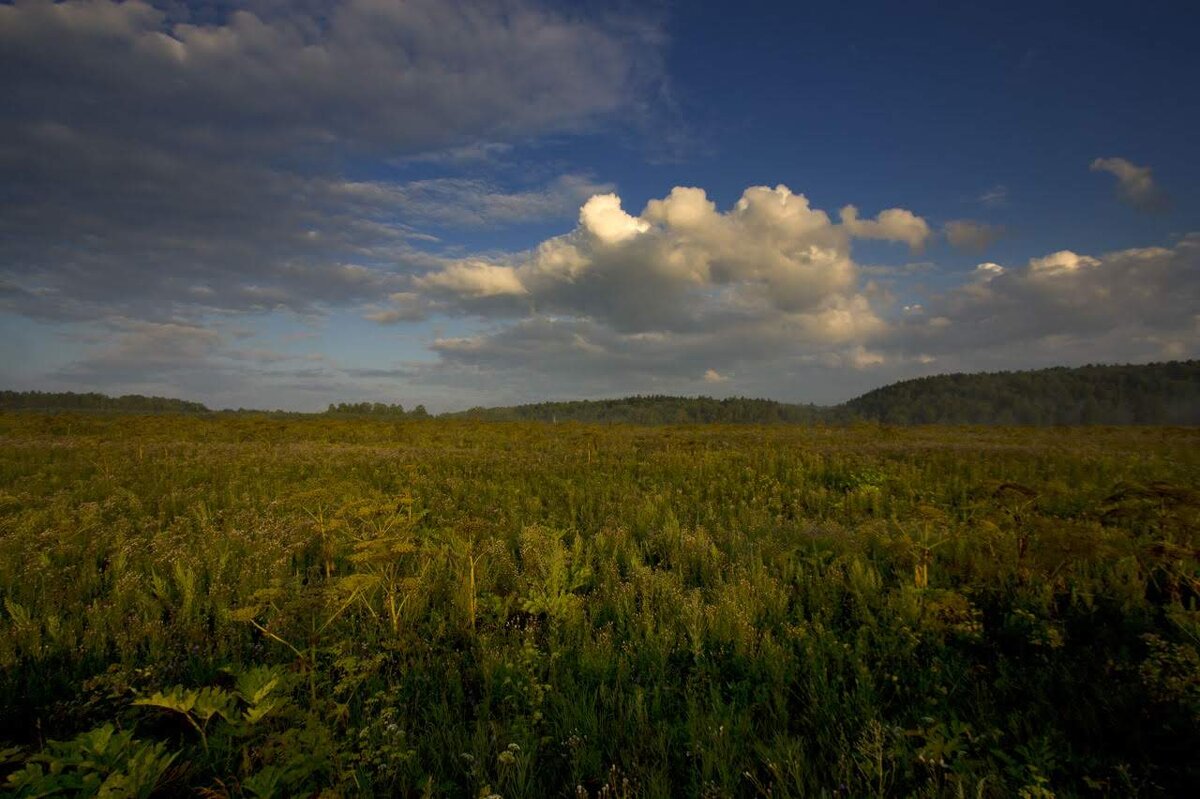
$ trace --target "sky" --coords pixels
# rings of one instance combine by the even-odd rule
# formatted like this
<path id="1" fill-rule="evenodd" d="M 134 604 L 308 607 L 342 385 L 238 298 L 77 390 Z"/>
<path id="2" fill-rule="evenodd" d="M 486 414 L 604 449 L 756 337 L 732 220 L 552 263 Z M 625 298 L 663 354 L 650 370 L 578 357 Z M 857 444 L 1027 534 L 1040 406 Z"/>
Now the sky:
<path id="1" fill-rule="evenodd" d="M 537 2 L 533 0 L 126 0 L 20 0 L 0 6 L 0 388 L 169 395 L 224 406 L 318 410 L 333 402 L 379 401 L 444 410 L 535 401 L 655 394 L 767 397 L 790 402 L 836 403 L 894 380 L 935 373 L 1197 358 L 1200 353 L 1200 50 L 1194 45 L 1200 14 L 1186 3 L 1019 3 Z"/>

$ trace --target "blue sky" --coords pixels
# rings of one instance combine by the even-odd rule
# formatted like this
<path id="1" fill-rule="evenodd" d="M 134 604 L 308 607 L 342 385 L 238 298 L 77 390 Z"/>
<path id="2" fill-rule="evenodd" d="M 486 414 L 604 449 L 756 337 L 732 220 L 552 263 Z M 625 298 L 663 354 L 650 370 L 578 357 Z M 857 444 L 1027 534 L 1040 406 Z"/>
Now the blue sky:
<path id="1" fill-rule="evenodd" d="M 1200 344 L 1200 169 L 1193 145 L 1200 116 L 1195 11 L 1182 4 L 599 4 L 410 0 L 255 0 L 215 3 L 25 0 L 0 6 L 0 230 L 0 383 L 9 387 L 180 395 L 221 407 L 319 408 L 332 401 L 377 400 L 442 408 L 647 392 L 766 396 L 789 401 L 834 402 L 898 378 L 937 372 L 1196 357 Z"/>

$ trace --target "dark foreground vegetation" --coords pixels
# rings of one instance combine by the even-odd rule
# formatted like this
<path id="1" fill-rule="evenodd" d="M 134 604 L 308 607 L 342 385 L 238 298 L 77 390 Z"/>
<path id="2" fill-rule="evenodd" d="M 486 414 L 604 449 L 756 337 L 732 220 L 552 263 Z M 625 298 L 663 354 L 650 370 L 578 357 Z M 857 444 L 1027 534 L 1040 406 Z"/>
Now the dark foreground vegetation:
<path id="1" fill-rule="evenodd" d="M 1089 429 L 559 426 L 432 421 L 0 414 L 0 782 L 12 796 L 159 796 L 736 797 L 861 796 L 1032 797 L 1193 795 L 1200 779 L 1200 610 L 1198 606 L 1200 430 L 1180 428 Z"/>

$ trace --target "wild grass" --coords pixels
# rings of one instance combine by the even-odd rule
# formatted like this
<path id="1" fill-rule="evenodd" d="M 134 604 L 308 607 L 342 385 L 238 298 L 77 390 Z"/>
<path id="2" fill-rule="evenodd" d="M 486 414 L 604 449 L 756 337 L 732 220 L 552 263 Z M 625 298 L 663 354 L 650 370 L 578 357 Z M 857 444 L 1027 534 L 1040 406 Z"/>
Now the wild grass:
<path id="1" fill-rule="evenodd" d="M 1152 428 L 631 427 L 468 422 L 0 414 L 0 713 L 0 777 L 14 796 L 68 795 L 608 797 L 1005 796 L 1184 796 L 1200 785 L 1200 430 Z"/>

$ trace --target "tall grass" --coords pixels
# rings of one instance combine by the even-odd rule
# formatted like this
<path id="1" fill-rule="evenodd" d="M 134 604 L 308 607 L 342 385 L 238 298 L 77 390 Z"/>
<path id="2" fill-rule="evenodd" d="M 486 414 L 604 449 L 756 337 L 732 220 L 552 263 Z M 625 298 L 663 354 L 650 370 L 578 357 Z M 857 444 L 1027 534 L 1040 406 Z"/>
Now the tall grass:
<path id="1" fill-rule="evenodd" d="M 999 796 L 1182 795 L 1200 784 L 1200 573 L 1200 432 L 1193 429 L 1082 429 L 633 427 L 319 419 L 4 415 L 0 416 L 0 712 L 10 790 L 17 795 L 103 793 L 228 796 L 361 795 L 546 797 L 693 796 Z"/>

